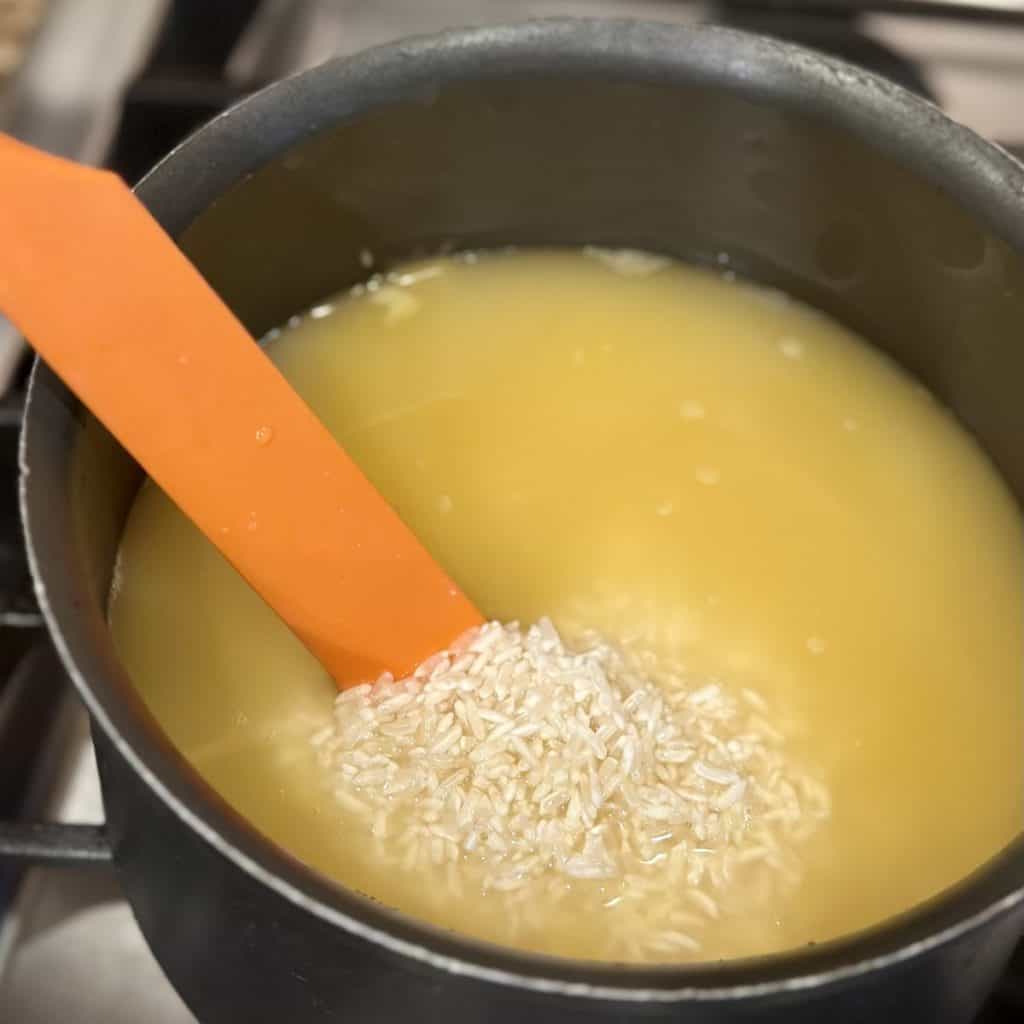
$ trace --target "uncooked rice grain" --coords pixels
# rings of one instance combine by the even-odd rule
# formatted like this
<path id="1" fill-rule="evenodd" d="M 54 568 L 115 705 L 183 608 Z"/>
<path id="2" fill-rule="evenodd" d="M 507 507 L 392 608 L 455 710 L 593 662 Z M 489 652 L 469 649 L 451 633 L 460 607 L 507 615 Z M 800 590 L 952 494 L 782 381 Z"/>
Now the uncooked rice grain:
<path id="1" fill-rule="evenodd" d="M 473 892 L 504 901 L 509 936 L 544 926 L 544 916 L 581 886 L 601 886 L 601 904 L 637 923 L 631 934 L 609 936 L 607 955 L 632 959 L 689 959 L 699 952 L 702 926 L 719 919 L 738 872 L 759 871 L 764 892 L 794 888 L 802 876 L 797 848 L 830 813 L 827 786 L 799 770 L 786 755 L 783 732 L 768 721 L 769 703 L 746 686 L 733 696 L 721 679 L 690 679 L 676 666 L 662 664 L 649 650 L 634 654 L 591 633 L 578 650 L 566 645 L 548 618 L 528 627 L 490 622 L 422 664 L 410 678 L 354 687 L 338 695 L 331 731 L 319 730 L 311 739 L 342 808 L 371 839 L 374 859 L 389 870 L 426 873 L 452 900 Z"/>

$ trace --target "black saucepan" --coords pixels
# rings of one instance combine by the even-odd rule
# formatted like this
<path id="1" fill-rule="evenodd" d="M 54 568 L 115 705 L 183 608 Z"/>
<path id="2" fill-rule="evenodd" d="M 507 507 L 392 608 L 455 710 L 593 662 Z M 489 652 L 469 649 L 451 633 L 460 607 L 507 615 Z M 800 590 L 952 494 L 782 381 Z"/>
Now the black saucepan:
<path id="1" fill-rule="evenodd" d="M 864 333 L 930 387 L 980 441 L 1020 499 L 1024 496 L 1024 172 L 1014 160 L 902 90 L 860 70 L 781 43 L 742 34 L 628 22 L 557 21 L 450 34 L 403 43 L 326 65 L 271 87 L 213 121 L 164 161 L 139 187 L 140 195 L 256 336 L 361 276 L 360 251 L 369 248 L 383 264 L 445 249 L 537 244 L 632 246 L 711 264 L 723 250 L 742 275 L 787 289 Z M 422 1019 L 493 1021 L 662 1018 L 691 1022 L 920 1020 L 935 1024 L 969 1020 L 998 976 L 1024 926 L 1024 846 L 1017 841 L 953 891 L 866 934 L 758 961 L 694 967 L 632 968 L 530 957 L 435 930 L 325 881 L 263 839 L 217 798 L 170 746 L 133 692 L 105 625 L 104 608 L 119 531 L 140 478 L 139 470 L 44 366 L 38 366 L 32 383 L 23 435 L 23 508 L 39 597 L 60 653 L 93 718 L 113 855 L 143 931 L 171 980 L 203 1023 Z"/>

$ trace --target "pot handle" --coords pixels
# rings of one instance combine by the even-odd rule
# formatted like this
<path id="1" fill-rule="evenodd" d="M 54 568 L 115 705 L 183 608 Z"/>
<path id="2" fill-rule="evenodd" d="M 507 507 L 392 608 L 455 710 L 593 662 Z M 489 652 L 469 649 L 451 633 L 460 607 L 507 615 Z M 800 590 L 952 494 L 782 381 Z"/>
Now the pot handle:
<path id="1" fill-rule="evenodd" d="M 19 865 L 82 866 L 101 866 L 112 862 L 112 853 L 104 825 L 16 822 L 0 823 L 0 862 Z"/>

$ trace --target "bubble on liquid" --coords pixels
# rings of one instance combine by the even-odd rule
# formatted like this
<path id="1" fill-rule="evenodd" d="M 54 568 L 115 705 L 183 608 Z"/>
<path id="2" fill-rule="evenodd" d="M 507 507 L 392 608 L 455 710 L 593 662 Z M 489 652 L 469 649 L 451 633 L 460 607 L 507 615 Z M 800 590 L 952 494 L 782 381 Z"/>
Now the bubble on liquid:
<path id="1" fill-rule="evenodd" d="M 445 273 L 445 266 L 440 263 L 432 263 L 407 272 L 389 276 L 389 280 L 394 284 L 404 287 L 412 286 L 422 281 L 438 277 Z"/>
<path id="2" fill-rule="evenodd" d="M 370 269 L 374 263 L 374 258 L 372 253 L 368 248 L 363 248 L 359 254 L 359 262 L 364 269 Z"/>
<path id="3" fill-rule="evenodd" d="M 699 420 L 704 418 L 706 414 L 706 410 L 704 406 L 701 402 L 691 399 L 686 399 L 681 402 L 679 406 L 679 415 L 686 420 Z"/>
<path id="4" fill-rule="evenodd" d="M 313 307 L 309 312 L 310 319 L 322 319 L 331 315 L 334 310 L 333 304 L 325 303 Z"/>
<path id="5" fill-rule="evenodd" d="M 826 649 L 826 643 L 820 636 L 811 636 L 806 641 L 807 650 L 814 655 L 821 655 Z"/>
<path id="6" fill-rule="evenodd" d="M 629 277 L 643 277 L 656 273 L 668 265 L 668 259 L 648 252 L 626 249 L 611 249 L 595 246 L 586 246 L 583 251 L 585 256 L 599 261 L 616 273 Z"/>
<path id="7" fill-rule="evenodd" d="M 859 428 L 860 425 L 857 419 L 850 417 L 843 418 L 842 425 L 847 432 L 856 432 Z"/>
<path id="8" fill-rule="evenodd" d="M 792 301 L 787 293 L 779 289 L 763 286 L 754 289 L 752 294 L 754 298 L 762 304 L 772 309 L 784 309 L 789 307 Z"/>
<path id="9" fill-rule="evenodd" d="M 399 286 L 390 285 L 378 286 L 372 292 L 370 299 L 372 303 L 383 307 L 386 311 L 385 322 L 392 323 L 402 320 L 416 313 L 420 306 L 420 300 Z"/>
<path id="10" fill-rule="evenodd" d="M 255 431 L 255 439 L 258 445 L 262 446 L 266 446 L 270 444 L 274 437 L 274 431 L 271 425 L 262 425 Z"/>
<path id="11" fill-rule="evenodd" d="M 247 529 L 250 531 L 255 531 L 258 527 L 258 518 L 255 512 L 250 512 L 247 524 Z"/>
<path id="12" fill-rule="evenodd" d="M 716 262 L 721 266 L 727 266 L 730 262 L 730 257 L 727 251 L 719 251 L 716 255 Z"/>
<path id="13" fill-rule="evenodd" d="M 721 476 L 720 472 L 717 468 L 710 466 L 703 465 L 697 467 L 695 471 L 695 479 L 704 486 L 713 486 L 719 483 Z"/>
<path id="14" fill-rule="evenodd" d="M 780 339 L 778 343 L 778 347 L 782 353 L 787 359 L 798 360 L 802 358 L 804 353 L 804 344 L 799 339 L 787 336 Z"/>
<path id="15" fill-rule="evenodd" d="M 670 500 L 666 500 L 658 505 L 655 510 L 656 514 L 661 517 L 668 517 L 674 512 L 674 503 Z"/>
<path id="16" fill-rule="evenodd" d="M 452 498 L 448 495 L 445 494 L 440 496 L 438 500 L 438 505 L 439 509 L 442 514 L 448 514 L 452 509 L 454 504 Z"/>

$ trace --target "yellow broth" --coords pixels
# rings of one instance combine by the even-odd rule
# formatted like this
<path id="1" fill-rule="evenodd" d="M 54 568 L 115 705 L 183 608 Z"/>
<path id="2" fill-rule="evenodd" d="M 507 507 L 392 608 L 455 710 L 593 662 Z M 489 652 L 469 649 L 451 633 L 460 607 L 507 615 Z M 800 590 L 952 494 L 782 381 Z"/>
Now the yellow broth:
<path id="1" fill-rule="evenodd" d="M 674 263 L 594 253 L 534 251 L 448 259 L 411 266 L 293 322 L 271 343 L 273 360 L 404 518 L 489 617 L 587 625 L 684 661 L 688 667 L 764 693 L 796 725 L 795 749 L 832 790 L 833 816 L 803 850 L 804 876 L 796 892 L 728 917 L 709 932 L 701 956 L 717 958 L 769 952 L 846 934 L 904 910 L 959 880 L 1005 845 L 1021 828 L 1024 764 L 1022 529 L 1018 508 L 982 452 L 947 412 L 903 372 L 837 323 L 782 296 Z M 149 709 L 206 779 L 265 835 L 330 877 L 412 914 L 475 936 L 566 956 L 599 957 L 617 916 L 585 902 L 547 927 L 510 930 L 497 903 L 476 892 L 454 901 L 432 880 L 376 869 L 367 838 L 348 821 L 315 761 L 308 736 L 330 717 L 334 686 L 289 632 L 155 486 L 144 485 L 124 532 L 109 614 L 117 646 Z"/>

